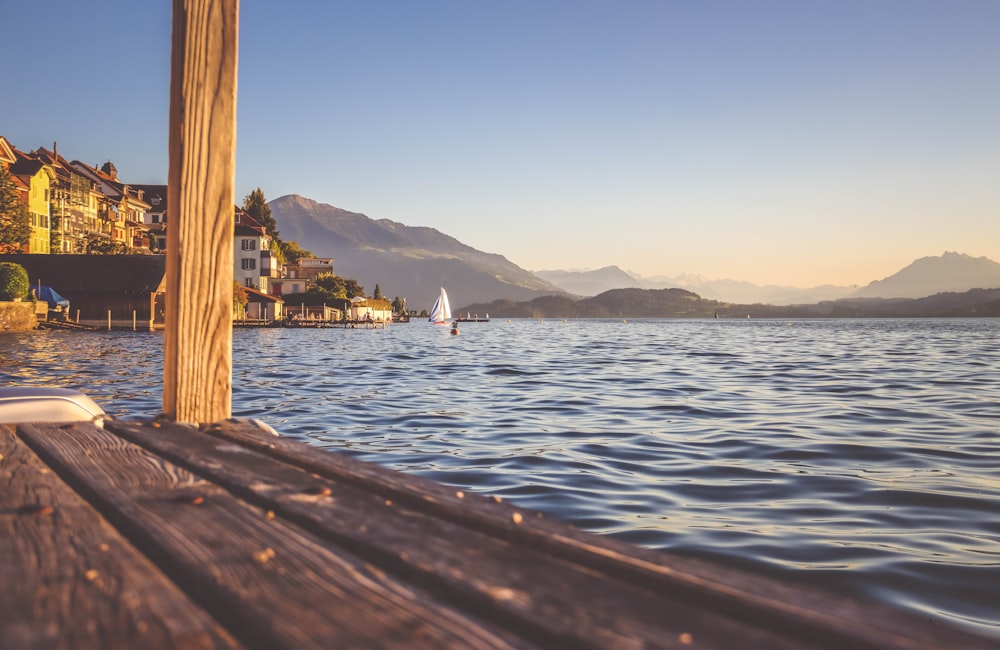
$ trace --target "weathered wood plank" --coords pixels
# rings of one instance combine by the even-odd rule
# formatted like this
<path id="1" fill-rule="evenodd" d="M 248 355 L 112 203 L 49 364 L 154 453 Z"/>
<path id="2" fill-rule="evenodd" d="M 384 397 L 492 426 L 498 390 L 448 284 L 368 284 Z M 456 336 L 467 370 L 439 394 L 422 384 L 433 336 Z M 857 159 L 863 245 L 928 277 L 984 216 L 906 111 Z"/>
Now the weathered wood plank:
<path id="1" fill-rule="evenodd" d="M 295 523 L 385 571 L 433 592 L 456 607 L 491 620 L 541 645 L 569 647 L 670 647 L 686 634 L 716 647 L 735 637 L 773 648 L 800 648 L 801 642 L 790 643 L 784 636 L 734 622 L 710 610 L 702 610 L 667 594 L 655 594 L 638 586 L 609 579 L 606 575 L 449 521 L 420 512 L 359 488 L 320 478 L 310 472 L 187 427 L 167 426 L 158 430 L 127 423 L 116 423 L 111 428 L 130 440 L 214 482 L 242 498 Z"/>
<path id="2" fill-rule="evenodd" d="M 881 608 L 856 604 L 798 588 L 586 534 L 527 512 L 426 481 L 266 434 L 246 424 L 229 422 L 204 428 L 224 444 L 208 443 L 190 428 L 171 428 L 162 435 L 137 425 L 111 424 L 116 431 L 222 484 L 230 490 L 399 575 L 546 645 L 571 643 L 576 646 L 626 647 L 633 642 L 656 648 L 692 638 L 706 647 L 731 647 L 736 639 L 742 647 L 940 647 L 960 640 L 975 648 L 979 640 Z M 248 453 L 252 448 L 294 466 L 289 468 Z M 326 489 L 329 497 L 308 497 L 307 492 Z"/>
<path id="3" fill-rule="evenodd" d="M 231 411 L 232 337 L 231 319 L 235 172 L 238 0 L 173 0 L 168 187 L 171 222 L 167 234 L 163 413 L 182 422 L 206 422 L 228 417 Z"/>
<path id="4" fill-rule="evenodd" d="M 18 433 L 78 491 L 193 598 L 249 647 L 269 648 L 385 647 L 455 647 L 472 648 L 527 647 L 516 638 L 437 602 L 429 594 L 400 581 L 345 552 L 337 552 L 285 520 L 268 518 L 262 509 L 244 503 L 225 490 L 106 431 L 85 424 L 64 431 L 53 426 L 24 425 Z"/>
<path id="5" fill-rule="evenodd" d="M 0 564 L 0 649 L 110 648 L 233 648 L 241 646 L 136 550 L 14 435 L 14 427 L 0 426 Z"/>

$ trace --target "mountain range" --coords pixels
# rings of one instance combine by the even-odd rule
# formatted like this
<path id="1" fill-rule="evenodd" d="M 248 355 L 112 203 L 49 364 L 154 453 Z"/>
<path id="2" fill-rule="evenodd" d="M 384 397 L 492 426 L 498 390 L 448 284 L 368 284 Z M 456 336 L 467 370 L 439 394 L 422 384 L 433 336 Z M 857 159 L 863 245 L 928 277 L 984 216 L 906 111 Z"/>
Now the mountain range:
<path id="1" fill-rule="evenodd" d="M 535 271 L 536 275 L 576 295 L 594 296 L 613 289 L 628 288 L 659 289 L 664 288 L 684 288 L 704 298 L 748 304 L 759 303 L 775 305 L 808 304 L 847 298 L 920 298 L 944 292 L 962 292 L 975 288 L 1000 288 L 1000 264 L 984 257 L 976 258 L 956 252 L 945 252 L 942 256 L 920 258 L 894 274 L 861 287 L 827 285 L 805 288 L 771 285 L 761 286 L 734 280 L 708 280 L 692 275 L 645 278 L 613 266 L 590 271 Z"/>
<path id="2" fill-rule="evenodd" d="M 431 305 L 441 285 L 447 288 L 455 307 L 499 301 L 528 301 L 553 294 L 569 300 L 595 296 L 617 289 L 681 289 L 706 300 L 732 304 L 801 305 L 862 298 L 920 298 L 944 292 L 959 292 L 1000 287 L 1000 264 L 984 257 L 976 258 L 956 252 L 946 252 L 941 256 L 920 258 L 893 275 L 861 287 L 819 286 L 805 289 L 772 285 L 762 286 L 735 280 L 708 280 L 692 275 L 644 278 L 613 266 L 591 271 L 552 270 L 529 272 L 501 255 L 479 251 L 433 228 L 408 226 L 388 219 L 376 219 L 296 195 L 285 195 L 268 203 L 283 240 L 295 241 L 318 256 L 334 258 L 335 273 L 356 279 L 370 294 L 378 284 L 384 296 L 406 298 L 413 309 Z"/>
<path id="3" fill-rule="evenodd" d="M 371 294 L 377 283 L 384 296 L 406 298 L 413 309 L 428 307 L 438 295 L 440 286 L 446 287 L 453 300 L 463 301 L 499 299 L 527 300 L 541 295 L 563 293 L 562 289 L 517 266 L 501 255 L 482 252 L 432 228 L 409 226 L 386 219 L 374 220 L 363 214 L 352 212 L 296 195 L 286 195 L 268 202 L 282 239 L 296 242 L 319 257 L 333 257 L 335 274 L 356 279 Z"/>

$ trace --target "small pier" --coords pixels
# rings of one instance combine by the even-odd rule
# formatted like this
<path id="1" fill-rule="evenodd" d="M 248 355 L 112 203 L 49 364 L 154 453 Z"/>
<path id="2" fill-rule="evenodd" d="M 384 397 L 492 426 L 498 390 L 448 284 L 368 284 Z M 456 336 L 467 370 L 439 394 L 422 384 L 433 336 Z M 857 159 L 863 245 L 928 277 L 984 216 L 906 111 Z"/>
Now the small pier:
<path id="1" fill-rule="evenodd" d="M 451 648 L 988 648 L 996 644 L 940 624 L 589 534 L 523 509 L 276 436 L 252 422 L 230 420 L 198 427 L 166 422 L 107 422 L 104 428 L 88 423 L 0 425 L 0 577 L 0 648 Z"/>
<path id="2" fill-rule="evenodd" d="M 171 220 L 167 243 L 164 345 L 163 419 L 145 422 L 0 423 L 0 649 L 211 648 L 291 649 L 370 648 L 758 648 L 798 650 L 804 648 L 996 648 L 996 642 L 929 620 L 589 534 L 532 512 L 284 438 L 251 421 L 232 421 L 232 275 L 219 270 L 232 268 L 238 0 L 174 0 L 172 28 L 168 192 Z"/>

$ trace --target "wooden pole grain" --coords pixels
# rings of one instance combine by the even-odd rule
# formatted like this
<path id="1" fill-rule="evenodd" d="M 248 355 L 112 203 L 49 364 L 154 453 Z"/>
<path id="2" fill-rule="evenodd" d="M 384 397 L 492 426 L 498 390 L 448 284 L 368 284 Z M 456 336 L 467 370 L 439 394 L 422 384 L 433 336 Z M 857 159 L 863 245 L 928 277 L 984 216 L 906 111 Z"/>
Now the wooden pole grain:
<path id="1" fill-rule="evenodd" d="M 167 231 L 163 412 L 167 418 L 186 423 L 215 422 L 231 415 L 233 250 L 238 22 L 239 0 L 173 0 L 168 187 L 171 223 Z"/>

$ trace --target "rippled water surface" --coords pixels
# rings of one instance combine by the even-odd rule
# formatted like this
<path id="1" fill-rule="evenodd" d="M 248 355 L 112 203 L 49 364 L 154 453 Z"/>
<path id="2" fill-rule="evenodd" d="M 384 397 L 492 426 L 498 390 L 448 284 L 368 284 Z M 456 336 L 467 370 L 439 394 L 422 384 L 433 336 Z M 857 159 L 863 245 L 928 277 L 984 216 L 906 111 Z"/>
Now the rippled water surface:
<path id="1" fill-rule="evenodd" d="M 497 495 L 596 531 L 673 552 L 717 558 L 727 563 L 884 602 L 1000 636 L 1000 319 L 936 320 L 682 321 L 666 320 L 520 320 L 464 325 L 460 337 L 421 321 L 380 330 L 237 330 L 234 334 L 234 416 L 261 418 L 286 435 L 467 489 Z M 0 383 L 65 385 L 86 391 L 116 417 L 149 417 L 160 411 L 163 338 L 158 334 L 32 332 L 0 335 Z"/>

